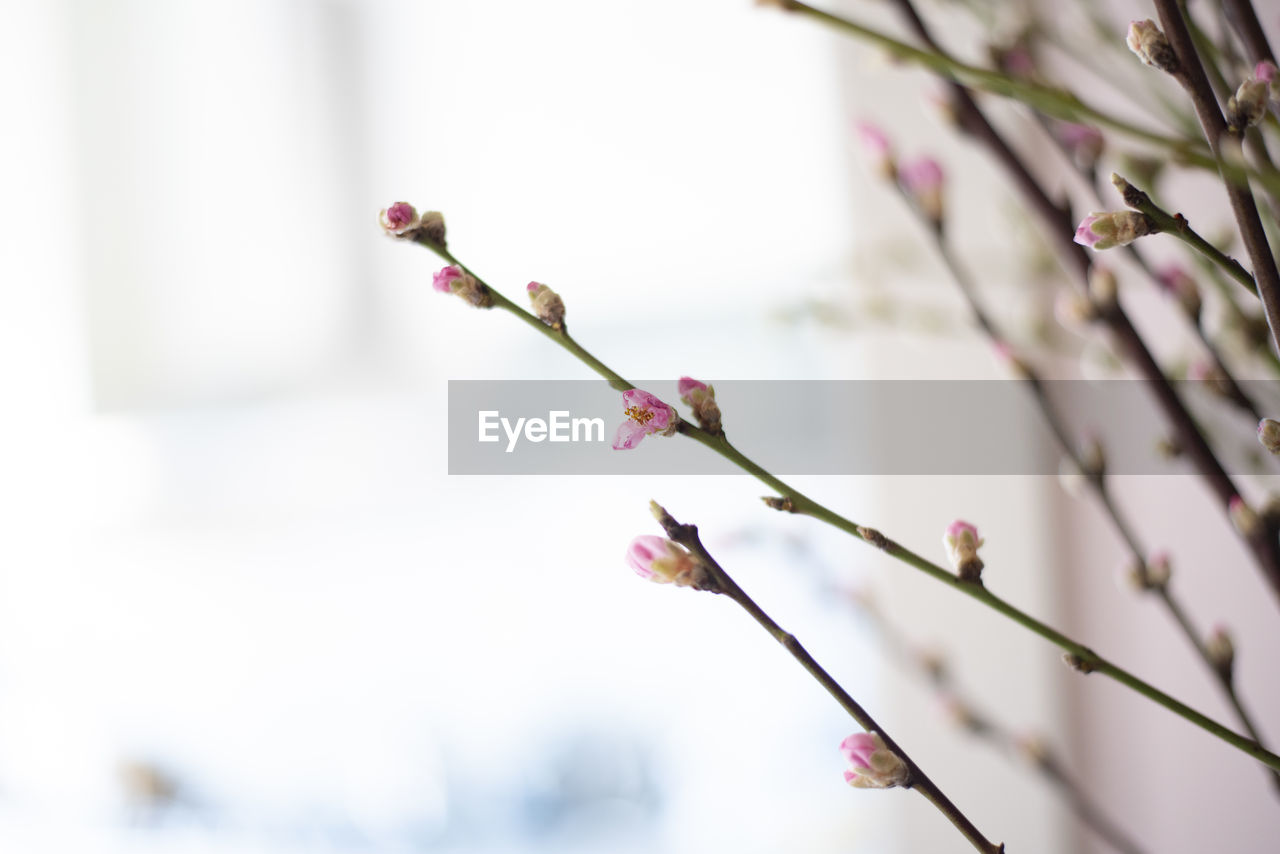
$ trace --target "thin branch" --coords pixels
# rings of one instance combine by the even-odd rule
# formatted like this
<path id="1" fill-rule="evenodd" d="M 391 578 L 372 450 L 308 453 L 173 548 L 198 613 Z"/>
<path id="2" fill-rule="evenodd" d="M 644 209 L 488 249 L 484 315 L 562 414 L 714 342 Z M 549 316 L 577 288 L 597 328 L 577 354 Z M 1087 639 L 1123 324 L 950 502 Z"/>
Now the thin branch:
<path id="1" fill-rule="evenodd" d="M 949 705 L 953 716 L 965 732 L 990 745 L 1020 755 L 1031 768 L 1059 790 L 1078 819 L 1115 849 L 1126 854 L 1142 854 L 1143 849 L 1087 795 L 1085 788 L 1074 781 L 1059 758 L 1038 740 L 1031 744 L 981 711 L 955 684 L 946 661 L 939 655 L 916 649 L 900 630 L 866 596 L 854 596 L 853 601 L 866 617 L 887 647 L 925 679 L 938 697 Z"/>
<path id="2" fill-rule="evenodd" d="M 1173 431 L 1179 445 L 1218 499 L 1223 514 L 1228 515 L 1230 502 L 1241 494 L 1204 437 L 1194 419 L 1161 369 L 1122 307 L 1118 303 L 1099 318 L 1110 328 L 1119 347 L 1153 392 Z M 957 119 L 961 128 L 987 147 L 1009 174 L 1027 204 L 1041 220 L 1066 262 L 1076 274 L 1079 287 L 1087 292 L 1092 261 L 1087 249 L 1073 242 L 1073 225 L 1070 214 L 1056 205 L 1022 160 L 990 123 L 968 89 L 953 79 L 948 82 Z M 1266 520 L 1249 535 L 1243 537 L 1264 577 L 1280 599 L 1280 548 L 1274 521 Z M 942 52 L 910 0 L 893 0 L 919 39 L 935 51 Z"/>
<path id="3" fill-rule="evenodd" d="M 1187 25 L 1176 0 L 1154 0 L 1165 34 L 1178 59 L 1178 66 L 1173 75 L 1191 99 L 1207 141 L 1215 157 L 1222 159 L 1224 146 L 1230 150 L 1226 157 L 1237 157 L 1241 140 L 1230 132 L 1203 68 Z M 1254 268 L 1254 275 L 1273 338 L 1280 346 L 1280 272 L 1267 240 L 1254 198 L 1246 182 L 1240 182 L 1224 174 L 1224 184 L 1244 243 Z"/>
<path id="4" fill-rule="evenodd" d="M 1061 450 L 1082 475 L 1119 534 L 1136 566 L 1145 568 L 1149 552 L 1141 546 L 1133 529 L 1114 502 L 1108 484 L 1105 467 L 1090 463 L 1070 436 L 1065 419 L 1047 393 L 1042 382 L 1030 365 L 1019 364 L 1020 373 Z M 977 325 L 995 345 L 1003 344 L 1006 340 L 979 299 L 976 286 L 946 240 L 943 220 L 930 217 L 915 204 L 911 192 L 899 182 L 894 183 L 900 195 L 932 238 L 935 248 L 965 301 Z M 1166 583 L 1147 588 L 1155 593 L 1205 665 L 1251 737 L 1259 743 L 1263 742 L 1255 723 L 1240 701 L 1231 671 L 1225 671 L 1218 666 L 1180 603 Z M 1280 772 L 1272 772 L 1271 778 L 1280 788 Z"/>
<path id="5" fill-rule="evenodd" d="M 1073 666 L 1084 673 L 1100 672 L 1274 769 L 1280 770 L 1280 755 L 1273 754 L 1253 740 L 1239 734 L 1176 699 L 992 593 L 985 586 L 968 581 L 878 532 L 839 514 L 782 481 L 733 446 L 723 434 L 713 434 L 681 419 L 677 431 L 711 450 L 778 493 L 774 505 L 789 512 L 810 516 L 881 550 L 889 556 L 974 599 L 1064 650 Z M 414 240 L 473 276 L 491 306 L 507 311 L 579 359 L 620 391 L 635 387 L 572 340 L 563 324 L 553 329 L 497 291 L 451 254 L 442 243 L 434 242 L 420 232 L 402 237 Z"/>
<path id="6" fill-rule="evenodd" d="M 707 589 L 726 595 L 741 607 L 795 658 L 865 731 L 878 733 L 887 748 L 907 765 L 908 775 L 903 787 L 916 790 L 934 805 L 965 837 L 977 850 L 986 854 L 1002 854 L 1005 845 L 990 842 L 886 731 L 844 689 L 808 652 L 793 635 L 785 631 L 764 612 L 733 580 L 707 551 L 701 542 L 695 525 L 679 523 L 654 502 L 654 512 L 668 537 L 691 552 L 711 574 L 712 582 Z"/>

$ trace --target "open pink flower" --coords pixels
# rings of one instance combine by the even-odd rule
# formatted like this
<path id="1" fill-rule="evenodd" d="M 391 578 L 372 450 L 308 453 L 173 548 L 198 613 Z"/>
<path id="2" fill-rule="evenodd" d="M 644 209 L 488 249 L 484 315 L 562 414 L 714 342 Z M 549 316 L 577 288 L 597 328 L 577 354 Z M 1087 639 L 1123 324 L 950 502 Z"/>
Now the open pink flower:
<path id="1" fill-rule="evenodd" d="M 613 449 L 622 450 L 634 448 L 645 436 L 657 433 L 668 436 L 674 434 L 679 424 L 679 417 L 675 410 L 650 393 L 639 389 L 629 389 L 623 393 L 624 412 L 628 418 L 618 428 L 613 444 Z"/>
<path id="2" fill-rule="evenodd" d="M 844 780 L 855 788 L 888 788 L 904 784 L 909 776 L 909 769 L 901 759 L 887 748 L 879 734 L 862 732 L 851 735 L 840 744 L 840 751 L 852 767 L 844 772 Z"/>
<path id="3" fill-rule="evenodd" d="M 696 574 L 697 562 L 691 553 L 682 547 L 662 537 L 654 535 L 642 535 L 636 537 L 629 546 L 626 556 L 627 563 L 641 577 L 656 583 L 673 583 L 679 586 L 688 586 Z"/>

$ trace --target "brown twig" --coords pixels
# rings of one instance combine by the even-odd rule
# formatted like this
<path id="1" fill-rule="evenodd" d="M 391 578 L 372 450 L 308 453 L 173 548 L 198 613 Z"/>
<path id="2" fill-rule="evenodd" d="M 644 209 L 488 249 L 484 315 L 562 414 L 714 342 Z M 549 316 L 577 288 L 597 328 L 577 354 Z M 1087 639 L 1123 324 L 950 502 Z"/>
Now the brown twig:
<path id="1" fill-rule="evenodd" d="M 1177 68 L 1172 74 L 1186 92 L 1192 102 L 1210 148 L 1216 158 L 1224 159 L 1224 146 L 1228 148 L 1227 157 L 1236 157 L 1241 140 L 1229 130 L 1200 59 L 1189 29 L 1176 0 L 1154 0 L 1165 34 L 1177 57 Z M 1223 180 L 1241 236 L 1254 268 L 1254 276 L 1274 341 L 1280 344 L 1280 272 L 1270 248 L 1253 195 L 1246 183 L 1238 183 L 1224 174 Z"/>
<path id="2" fill-rule="evenodd" d="M 1145 567 L 1148 553 L 1141 545 L 1133 529 L 1114 502 L 1108 484 L 1105 467 L 1088 462 L 1076 442 L 1072 441 L 1064 418 L 1047 393 L 1042 381 L 1029 365 L 1019 364 L 1020 372 L 1040 411 L 1061 449 L 1085 480 L 1111 521 L 1137 567 Z M 939 255 L 967 304 L 976 324 L 995 345 L 1006 341 L 979 298 L 975 284 L 947 243 L 943 220 L 929 217 L 915 205 L 910 191 L 899 182 L 894 185 L 932 238 Z M 1239 698 L 1231 671 L 1220 668 L 1205 645 L 1202 634 L 1195 629 L 1181 603 L 1165 583 L 1149 588 L 1159 599 L 1206 666 L 1248 733 L 1254 740 L 1263 743 L 1258 729 Z M 1270 771 L 1270 776 L 1280 789 L 1280 772 Z"/>
<path id="3" fill-rule="evenodd" d="M 1161 369 L 1122 307 L 1117 304 L 1100 318 L 1110 329 L 1119 347 L 1153 392 L 1184 453 L 1215 494 L 1225 516 L 1232 498 L 1239 496 L 1239 491 L 1208 444 L 1192 416 Z M 1014 181 L 1025 202 L 1041 220 L 1058 247 L 1064 260 L 1076 275 L 1079 286 L 1087 291 L 1091 260 L 1087 250 L 1073 241 L 1074 224 L 1070 212 L 1058 207 L 1022 161 L 990 123 L 967 88 L 951 79 L 948 84 L 959 126 L 988 148 Z M 1280 599 L 1280 549 L 1274 523 L 1268 521 L 1244 539 L 1276 596 Z M 936 52 L 942 51 L 910 0 L 893 0 L 918 38 Z"/>
<path id="4" fill-rule="evenodd" d="M 701 542 L 695 525 L 680 524 L 655 502 L 652 506 L 655 515 L 670 539 L 689 550 L 711 574 L 710 584 L 705 588 L 726 595 L 746 611 L 805 668 L 859 725 L 869 732 L 878 733 L 888 749 L 902 760 L 908 768 L 908 776 L 904 787 L 915 789 L 935 806 L 965 837 L 975 849 L 986 854 L 1002 854 L 1005 845 L 990 842 L 892 738 L 805 649 L 793 635 L 785 631 L 744 592 L 706 550 Z"/>

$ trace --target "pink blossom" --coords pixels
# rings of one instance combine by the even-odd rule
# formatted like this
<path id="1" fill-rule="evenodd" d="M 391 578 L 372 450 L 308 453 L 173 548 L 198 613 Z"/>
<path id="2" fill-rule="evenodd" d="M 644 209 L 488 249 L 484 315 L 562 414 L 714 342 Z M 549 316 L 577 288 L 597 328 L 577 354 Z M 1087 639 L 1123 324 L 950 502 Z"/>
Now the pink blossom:
<path id="1" fill-rule="evenodd" d="M 985 543 L 979 536 L 975 526 L 961 520 L 955 520 L 946 529 L 943 540 L 950 561 L 960 577 L 965 580 L 980 581 L 983 564 L 976 551 Z"/>
<path id="2" fill-rule="evenodd" d="M 1103 150 L 1105 143 L 1104 137 L 1099 129 L 1090 125 L 1068 122 L 1060 122 L 1055 125 L 1057 137 L 1063 146 L 1070 152 L 1077 162 L 1087 166 L 1094 164 Z"/>
<path id="3" fill-rule="evenodd" d="M 944 173 L 939 163 L 931 157 L 921 157 L 904 162 L 899 169 L 899 179 L 904 189 L 912 196 L 922 212 L 931 220 L 937 221 L 942 218 Z"/>
<path id="4" fill-rule="evenodd" d="M 462 281 L 466 275 L 464 271 L 458 266 L 451 265 L 443 268 L 433 275 L 433 287 L 436 291 L 444 293 L 451 293 L 455 290 L 454 285 Z"/>
<path id="5" fill-rule="evenodd" d="M 889 750 L 878 733 L 855 733 L 844 740 L 840 746 L 840 751 L 851 767 L 843 773 L 846 783 L 859 788 L 888 788 L 905 784 L 910 776 L 909 768 L 901 758 Z"/>
<path id="6" fill-rule="evenodd" d="M 708 388 L 706 384 L 689 377 L 680 377 L 677 387 L 678 395 L 687 402 L 690 395 L 694 390 L 704 391 Z"/>
<path id="7" fill-rule="evenodd" d="M 1277 66 L 1269 60 L 1264 60 L 1256 64 L 1254 71 L 1254 77 L 1259 80 L 1268 83 L 1273 83 L 1277 75 Z"/>
<path id="8" fill-rule="evenodd" d="M 1096 250 L 1103 250 L 1132 243 L 1136 239 L 1151 233 L 1155 230 L 1154 223 L 1146 215 L 1136 211 L 1093 212 L 1082 220 L 1075 233 L 1074 242 Z"/>
<path id="9" fill-rule="evenodd" d="M 679 424 L 679 417 L 675 410 L 650 393 L 639 389 L 629 389 L 623 393 L 624 411 L 628 418 L 618 428 L 613 444 L 615 450 L 633 449 L 645 436 L 657 433 L 664 435 L 673 435 Z"/>
<path id="10" fill-rule="evenodd" d="M 658 583 L 673 583 L 679 586 L 689 586 L 697 577 L 697 561 L 689 551 L 667 539 L 654 535 L 642 535 L 636 537 L 629 546 L 626 555 L 627 564 L 642 578 Z"/>
<path id="11" fill-rule="evenodd" d="M 406 202 L 396 202 L 381 211 L 379 215 L 379 223 L 386 232 L 393 236 L 401 236 L 418 227 L 421 221 L 414 207 Z"/>

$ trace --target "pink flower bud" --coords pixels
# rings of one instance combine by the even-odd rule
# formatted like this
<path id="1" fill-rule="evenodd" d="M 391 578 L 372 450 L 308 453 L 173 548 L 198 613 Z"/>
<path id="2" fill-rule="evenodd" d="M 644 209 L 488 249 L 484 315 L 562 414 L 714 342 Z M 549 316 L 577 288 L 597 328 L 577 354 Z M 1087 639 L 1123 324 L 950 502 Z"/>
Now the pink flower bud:
<path id="1" fill-rule="evenodd" d="M 1198 319 L 1202 308 L 1202 300 L 1197 286 L 1194 279 L 1181 267 L 1175 264 L 1162 268 L 1158 275 L 1158 281 L 1164 291 L 1178 301 L 1185 313 L 1193 320 Z"/>
<path id="2" fill-rule="evenodd" d="M 894 157 L 891 144 L 887 136 L 880 127 L 868 122 L 858 122 L 855 127 L 859 139 L 875 171 L 884 177 L 892 177 L 895 172 Z"/>
<path id="3" fill-rule="evenodd" d="M 533 309 L 534 314 L 547 325 L 558 330 L 562 328 L 565 315 L 565 309 L 564 304 L 560 296 L 546 285 L 536 282 L 530 282 L 527 286 L 527 290 Z"/>
<path id="4" fill-rule="evenodd" d="M 1228 124 L 1233 130 L 1241 131 L 1260 122 L 1266 113 L 1271 83 L 1258 79 L 1249 79 L 1240 84 L 1235 94 L 1228 99 L 1225 111 L 1225 116 Z"/>
<path id="5" fill-rule="evenodd" d="M 417 229 L 421 222 L 420 218 L 414 207 L 406 202 L 397 202 L 379 212 L 379 222 L 381 226 L 388 235 L 398 237 Z"/>
<path id="6" fill-rule="evenodd" d="M 1078 123 L 1060 122 L 1054 125 L 1055 136 L 1077 164 L 1085 168 L 1092 168 L 1102 153 L 1105 143 L 1103 135 L 1097 127 Z"/>
<path id="7" fill-rule="evenodd" d="M 682 401 L 691 408 L 701 428 L 714 434 L 718 434 L 722 432 L 721 412 L 716 401 L 713 387 L 688 377 L 682 377 L 678 382 L 677 389 Z"/>
<path id="8" fill-rule="evenodd" d="M 980 581 L 983 563 L 976 552 L 985 542 L 979 537 L 976 527 L 964 521 L 956 520 L 947 527 L 943 540 L 948 553 L 949 559 L 961 579 L 969 581 Z"/>
<path id="9" fill-rule="evenodd" d="M 646 435 L 657 434 L 668 436 L 673 435 L 678 428 L 680 420 L 674 409 L 652 394 L 639 389 L 629 389 L 622 394 L 627 419 L 618 427 L 613 444 L 613 450 L 633 449 Z"/>
<path id="10" fill-rule="evenodd" d="M 1264 60 L 1256 64 L 1254 71 L 1254 77 L 1257 79 L 1267 83 L 1271 83 L 1275 81 L 1277 74 L 1277 66 L 1269 60 Z"/>
<path id="11" fill-rule="evenodd" d="M 670 540 L 654 535 L 640 535 L 633 540 L 626 553 L 627 564 L 641 577 L 656 583 L 690 586 L 698 577 L 698 562 L 690 552 Z"/>
<path id="12" fill-rule="evenodd" d="M 1176 55 L 1166 37 L 1154 21 L 1148 19 L 1140 21 L 1132 21 L 1128 30 L 1126 42 L 1130 50 L 1148 65 L 1170 73 L 1176 73 L 1179 65 Z"/>
<path id="13" fill-rule="evenodd" d="M 1259 532 L 1261 522 L 1254 510 L 1238 495 L 1231 498 L 1228 505 L 1229 518 L 1237 530 L 1242 536 L 1251 537 Z"/>
<path id="14" fill-rule="evenodd" d="M 889 788 L 906 784 L 910 775 L 909 769 L 902 759 L 888 749 L 878 733 L 856 733 L 844 739 L 840 746 L 840 751 L 851 767 L 844 772 L 844 778 L 850 785 L 860 788 Z"/>
<path id="15" fill-rule="evenodd" d="M 899 179 L 903 187 L 915 201 L 922 213 L 932 221 L 939 222 L 943 214 L 943 195 L 944 173 L 938 161 L 928 157 L 921 157 L 903 163 L 899 170 Z"/>
<path id="16" fill-rule="evenodd" d="M 1269 418 L 1264 418 L 1259 421 L 1257 432 L 1258 440 L 1270 453 L 1280 455 L 1280 422 Z"/>
<path id="17" fill-rule="evenodd" d="M 1079 224 L 1074 237 L 1074 242 L 1096 250 L 1103 250 L 1118 246 L 1128 245 L 1138 238 L 1156 232 L 1155 224 L 1148 216 L 1140 212 L 1139 211 L 1096 212 L 1089 215 Z"/>
<path id="18" fill-rule="evenodd" d="M 492 296 L 485 287 L 481 284 L 469 273 L 458 266 L 452 265 L 443 268 L 433 275 L 433 288 L 438 292 L 455 294 L 477 307 L 488 308 L 493 305 Z"/>
<path id="19" fill-rule="evenodd" d="M 1171 578 L 1171 559 L 1169 554 L 1164 551 L 1152 552 L 1145 565 L 1144 581 L 1147 587 L 1156 588 L 1167 586 Z"/>

